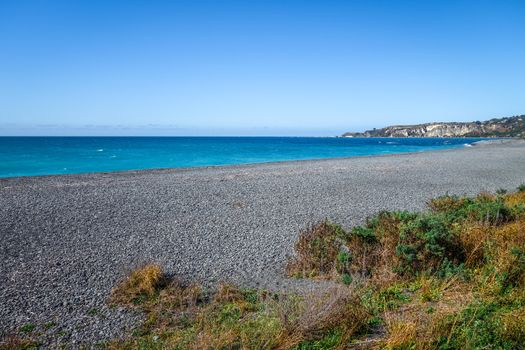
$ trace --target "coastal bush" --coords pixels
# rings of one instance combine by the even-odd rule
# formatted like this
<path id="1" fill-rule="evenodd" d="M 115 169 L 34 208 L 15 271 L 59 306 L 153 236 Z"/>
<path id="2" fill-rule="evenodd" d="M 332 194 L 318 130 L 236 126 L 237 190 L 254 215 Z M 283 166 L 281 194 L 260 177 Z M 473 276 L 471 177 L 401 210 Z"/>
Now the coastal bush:
<path id="1" fill-rule="evenodd" d="M 351 277 L 361 296 L 361 302 L 371 316 L 367 322 L 369 334 L 364 336 L 362 343 L 388 349 L 475 349 L 484 348 L 521 349 L 525 343 L 525 239 L 525 190 L 514 193 L 482 194 L 475 197 L 444 196 L 428 201 L 428 211 L 413 213 L 404 211 L 382 212 L 366 221 L 365 225 L 352 229 L 350 233 L 340 236 L 345 239 L 345 247 L 339 247 L 340 254 L 332 256 L 332 263 L 338 266 L 344 264 L 344 269 L 333 269 L 339 276 L 336 281 Z M 305 259 L 317 255 L 313 250 Z"/>
<path id="2" fill-rule="evenodd" d="M 451 223 L 461 224 L 466 220 L 480 224 L 487 225 L 498 225 L 509 221 L 514 218 L 514 214 L 510 207 L 506 204 L 504 196 L 495 196 L 485 193 L 483 193 L 474 198 L 451 196 L 445 196 L 434 199 L 429 202 L 429 207 L 433 213 L 444 213 Z"/>
<path id="3" fill-rule="evenodd" d="M 524 349 L 525 338 L 525 192 L 496 195 L 482 194 L 475 197 L 444 196 L 429 201 L 427 211 L 419 212 L 398 211 L 382 212 L 367 220 L 365 224 L 347 231 L 328 221 L 323 221 L 302 231 L 296 245 L 296 254 L 287 266 L 287 273 L 293 277 L 333 279 L 336 286 L 305 295 L 286 294 L 220 285 L 215 292 L 207 292 L 195 285 L 185 285 L 167 278 L 158 266 L 151 266 L 134 272 L 113 291 L 112 302 L 145 311 L 146 322 L 128 338 L 106 344 L 109 349 L 342 349 L 347 348 L 370 349 Z"/>
<path id="4" fill-rule="evenodd" d="M 286 269 L 289 276 L 298 277 L 325 277 L 337 273 L 344 273 L 346 272 L 350 257 L 344 250 L 347 234 L 340 226 L 325 220 L 310 226 L 299 234 L 299 238 L 295 246 L 295 256 L 288 264 Z"/>

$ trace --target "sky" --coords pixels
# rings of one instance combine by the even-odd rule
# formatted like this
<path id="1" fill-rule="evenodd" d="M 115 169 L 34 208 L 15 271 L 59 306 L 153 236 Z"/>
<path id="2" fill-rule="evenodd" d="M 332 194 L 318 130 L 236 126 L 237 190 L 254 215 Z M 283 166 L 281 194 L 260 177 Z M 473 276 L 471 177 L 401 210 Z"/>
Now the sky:
<path id="1" fill-rule="evenodd" d="M 109 1 L 0 0 L 0 135 L 298 135 L 327 136 L 389 125 L 441 121 L 470 121 L 525 114 L 525 1 L 331 1 L 270 1 Z"/>

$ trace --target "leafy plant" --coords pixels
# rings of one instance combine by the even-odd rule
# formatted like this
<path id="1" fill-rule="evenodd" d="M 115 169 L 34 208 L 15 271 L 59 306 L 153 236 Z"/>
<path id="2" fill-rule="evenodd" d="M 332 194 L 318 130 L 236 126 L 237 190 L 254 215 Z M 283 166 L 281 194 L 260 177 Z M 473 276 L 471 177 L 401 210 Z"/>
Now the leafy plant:
<path id="1" fill-rule="evenodd" d="M 372 316 L 367 322 L 369 332 L 379 332 L 373 327 L 383 327 L 385 334 L 377 340 L 380 348 L 395 349 L 476 349 L 480 348 L 521 349 L 525 343 L 525 248 L 525 185 L 516 193 L 481 194 L 475 197 L 443 196 L 430 201 L 428 211 L 414 213 L 403 211 L 382 212 L 367 220 L 366 224 L 352 229 L 345 239 L 346 247 L 332 256 L 338 275 L 337 281 L 346 284 L 353 278 L 361 296 L 361 303 Z"/>
<path id="2" fill-rule="evenodd" d="M 31 323 L 28 323 L 20 327 L 20 332 L 27 333 L 29 333 L 33 331 L 36 327 L 37 326 Z"/>

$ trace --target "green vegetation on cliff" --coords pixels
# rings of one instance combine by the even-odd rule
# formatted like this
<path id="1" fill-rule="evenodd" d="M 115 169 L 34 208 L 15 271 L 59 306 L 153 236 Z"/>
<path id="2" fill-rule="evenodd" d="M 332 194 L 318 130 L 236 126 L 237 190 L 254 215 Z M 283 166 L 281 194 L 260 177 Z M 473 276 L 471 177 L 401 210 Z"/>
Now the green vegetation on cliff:
<path id="1" fill-rule="evenodd" d="M 411 125 L 396 125 L 378 129 L 368 130 L 364 132 L 349 132 L 342 135 L 344 137 L 525 137 L 525 115 L 503 118 L 496 118 L 482 122 L 478 121 L 472 122 L 440 122 Z"/>

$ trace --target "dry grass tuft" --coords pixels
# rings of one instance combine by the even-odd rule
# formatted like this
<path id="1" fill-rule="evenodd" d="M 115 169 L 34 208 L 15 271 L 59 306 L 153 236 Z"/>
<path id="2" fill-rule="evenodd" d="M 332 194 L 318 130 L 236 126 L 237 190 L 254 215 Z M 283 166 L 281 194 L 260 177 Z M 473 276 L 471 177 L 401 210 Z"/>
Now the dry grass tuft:
<path id="1" fill-rule="evenodd" d="M 291 334 L 297 332 L 307 337 L 314 335 L 318 335 L 323 332 L 334 327 L 343 327 L 347 330 L 355 331 L 369 317 L 366 311 L 361 305 L 358 296 L 348 288 L 344 287 L 333 287 L 326 291 L 314 293 L 306 296 L 304 300 L 304 308 L 300 316 L 292 326 Z"/>
<path id="2" fill-rule="evenodd" d="M 11 335 L 6 337 L 5 339 L 0 339 L 0 350 L 23 350 L 36 349 L 39 347 L 39 343 L 31 339 L 23 338 L 15 335 Z"/>
<path id="3" fill-rule="evenodd" d="M 242 301 L 244 297 L 240 290 L 236 287 L 230 284 L 221 283 L 218 288 L 214 296 L 213 301 L 216 303 L 230 303 Z"/>
<path id="4" fill-rule="evenodd" d="M 368 320 L 368 313 L 360 303 L 359 298 L 346 287 L 339 286 L 333 289 L 304 296 L 271 293 L 263 291 L 241 289 L 228 284 L 221 284 L 211 297 L 205 297 L 199 287 L 194 285 L 185 286 L 174 281 L 167 281 L 158 266 L 149 265 L 134 272 L 115 289 L 113 301 L 129 306 L 137 307 L 146 313 L 146 322 L 132 337 L 122 341 L 115 341 L 108 345 L 108 349 L 127 349 L 144 348 L 165 349 L 290 349 L 305 341 L 322 338 L 324 334 L 335 328 L 340 332 L 339 344 L 345 342 Z"/>
<path id="5" fill-rule="evenodd" d="M 413 349 L 417 339 L 417 325 L 415 322 L 411 322 L 390 321 L 388 324 L 388 335 L 386 339 L 383 344 L 385 349 Z"/>
<path id="6" fill-rule="evenodd" d="M 166 281 L 159 290 L 157 298 L 149 303 L 142 303 L 141 308 L 157 308 L 158 310 L 167 309 L 171 309 L 184 310 L 188 308 L 192 308 L 203 302 L 205 298 L 204 294 L 200 285 L 192 284 L 184 286 L 184 285 L 175 280 L 170 281 Z"/>
<path id="7" fill-rule="evenodd" d="M 493 231 L 492 227 L 483 226 L 473 223 L 475 224 L 463 226 L 458 235 L 466 256 L 465 263 L 466 267 L 475 267 L 481 265 L 484 261 L 486 245 L 489 237 L 493 234 L 492 231 Z"/>
<path id="8" fill-rule="evenodd" d="M 422 276 L 413 283 L 419 286 L 412 294 L 409 302 L 396 309 L 384 313 L 385 324 L 387 331 L 385 339 L 381 342 L 383 348 L 390 349 L 436 349 L 435 339 L 448 335 L 448 328 L 443 327 L 443 320 L 454 316 L 473 300 L 472 288 L 469 284 L 455 278 L 450 280 L 444 281 L 431 277 Z"/>
<path id="9" fill-rule="evenodd" d="M 149 298 L 153 297 L 165 281 L 165 277 L 160 266 L 156 264 L 149 264 L 135 270 L 115 288 L 113 289 L 111 297 L 111 302 L 115 304 L 132 305 L 139 303 Z"/>
<path id="10" fill-rule="evenodd" d="M 502 325 L 502 336 L 506 338 L 511 339 L 517 343 L 521 344 L 525 344 L 525 309 L 521 308 L 523 309 L 518 310 L 514 310 L 507 313 L 503 315 L 501 319 Z"/>
<path id="11" fill-rule="evenodd" d="M 278 342 L 280 349 L 289 349 L 293 348 L 303 341 L 318 339 L 331 330 L 337 329 L 342 335 L 339 341 L 339 345 L 347 344 L 350 338 L 358 331 L 363 328 L 370 316 L 366 309 L 361 303 L 358 295 L 348 288 L 337 286 L 324 291 L 319 291 L 306 295 L 298 306 L 300 310 L 287 308 L 281 312 L 281 321 L 284 326 L 284 330 Z"/>
<path id="12" fill-rule="evenodd" d="M 525 191 L 521 191 L 519 192 L 513 193 L 506 196 L 505 199 L 506 204 L 510 206 L 522 205 L 525 204 Z"/>
<path id="13" fill-rule="evenodd" d="M 460 197 L 456 196 L 445 195 L 445 196 L 438 197 L 430 200 L 427 205 L 430 210 L 434 212 L 444 212 L 452 210 L 456 210 L 464 206 L 465 202 L 465 198 Z"/>
<path id="14" fill-rule="evenodd" d="M 491 250 L 488 254 L 493 260 L 492 262 L 499 274 L 505 276 L 504 283 L 517 286 L 525 287 L 525 219 L 520 219 L 515 222 L 504 225 L 496 230 L 494 236 L 494 240 L 491 246 Z"/>
<path id="15" fill-rule="evenodd" d="M 336 267 L 336 259 L 345 243 L 345 233 L 340 226 L 336 225 L 325 220 L 309 227 L 301 232 L 295 247 L 296 256 L 288 263 L 286 270 L 288 275 L 294 277 L 306 277 L 310 278 L 317 277 L 326 277 L 334 274 Z"/>

